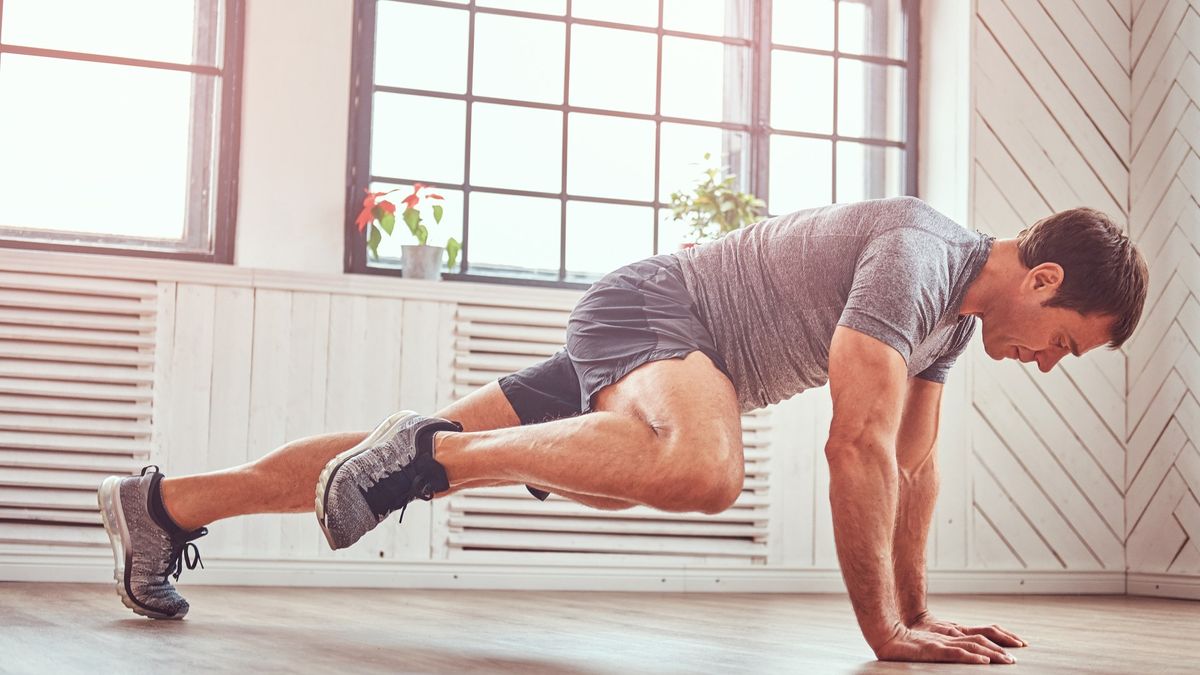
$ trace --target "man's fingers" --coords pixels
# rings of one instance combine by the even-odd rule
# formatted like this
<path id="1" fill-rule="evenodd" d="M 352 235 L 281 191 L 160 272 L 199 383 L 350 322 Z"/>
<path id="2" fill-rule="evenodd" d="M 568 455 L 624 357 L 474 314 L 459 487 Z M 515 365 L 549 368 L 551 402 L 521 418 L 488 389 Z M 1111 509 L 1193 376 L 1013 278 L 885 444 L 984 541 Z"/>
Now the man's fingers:
<path id="1" fill-rule="evenodd" d="M 1003 651 L 1000 644 L 998 644 L 986 636 L 979 634 L 967 636 L 964 638 L 976 644 L 979 644 L 990 649 Z"/>
<path id="2" fill-rule="evenodd" d="M 1016 661 L 1001 649 L 997 647 L 991 646 L 974 641 L 963 641 L 960 646 L 970 652 L 984 656 L 994 663 L 1012 663 Z"/>
<path id="3" fill-rule="evenodd" d="M 988 656 L 976 653 L 963 648 L 946 646 L 939 650 L 937 660 L 944 662 L 969 663 L 983 664 L 990 663 L 990 659 Z"/>
<path id="4" fill-rule="evenodd" d="M 994 626 L 971 627 L 964 627 L 963 630 L 967 635 L 981 635 L 986 637 L 997 644 L 1006 647 L 1021 647 L 1026 646 L 1026 643 L 1015 635 L 999 627 L 1000 626 Z"/>

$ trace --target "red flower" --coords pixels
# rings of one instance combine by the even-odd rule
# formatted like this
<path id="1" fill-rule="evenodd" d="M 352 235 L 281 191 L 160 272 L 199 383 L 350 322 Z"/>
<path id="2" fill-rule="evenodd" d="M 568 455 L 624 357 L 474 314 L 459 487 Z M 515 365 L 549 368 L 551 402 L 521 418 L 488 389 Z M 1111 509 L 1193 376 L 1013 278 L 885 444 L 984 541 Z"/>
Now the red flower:
<path id="1" fill-rule="evenodd" d="M 367 188 L 363 189 L 367 194 L 363 201 L 363 207 L 356 219 L 356 224 L 360 232 L 364 231 L 367 224 L 374 220 L 374 208 L 378 206 L 387 213 L 394 213 L 396 207 L 392 203 L 386 200 L 375 202 L 379 198 L 397 190 L 392 190 L 384 192 L 372 192 Z"/>
<path id="2" fill-rule="evenodd" d="M 430 199 L 443 200 L 444 198 L 439 194 L 433 193 L 431 193 L 425 196 Z"/>
<path id="3" fill-rule="evenodd" d="M 404 198 L 402 201 L 408 208 L 416 208 L 419 201 L 419 197 L 414 193 Z"/>

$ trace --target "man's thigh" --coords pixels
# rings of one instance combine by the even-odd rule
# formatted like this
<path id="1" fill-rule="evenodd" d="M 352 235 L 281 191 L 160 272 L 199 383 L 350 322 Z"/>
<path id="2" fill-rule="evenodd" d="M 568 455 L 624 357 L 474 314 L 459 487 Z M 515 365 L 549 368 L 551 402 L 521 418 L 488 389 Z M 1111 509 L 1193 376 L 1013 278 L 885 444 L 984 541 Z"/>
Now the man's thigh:
<path id="1" fill-rule="evenodd" d="M 704 352 L 695 351 L 682 358 L 649 361 L 632 370 L 614 383 L 603 388 L 593 396 L 593 409 L 633 416 L 643 421 L 659 434 L 680 434 L 708 438 L 730 447 L 741 448 L 741 416 L 736 393 L 729 379 Z"/>

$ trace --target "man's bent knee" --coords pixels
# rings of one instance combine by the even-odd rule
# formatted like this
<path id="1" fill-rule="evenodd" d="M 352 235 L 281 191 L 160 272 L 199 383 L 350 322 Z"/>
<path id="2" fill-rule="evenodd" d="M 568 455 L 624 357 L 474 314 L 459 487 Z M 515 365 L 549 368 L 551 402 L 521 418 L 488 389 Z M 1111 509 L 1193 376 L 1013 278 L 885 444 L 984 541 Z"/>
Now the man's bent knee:
<path id="1" fill-rule="evenodd" d="M 719 432 L 705 439 L 703 434 L 670 434 L 659 451 L 659 473 L 674 489 L 667 488 L 663 493 L 666 498 L 673 501 L 676 509 L 714 514 L 729 508 L 740 497 L 744 482 L 744 460 L 740 439 L 723 438 Z"/>

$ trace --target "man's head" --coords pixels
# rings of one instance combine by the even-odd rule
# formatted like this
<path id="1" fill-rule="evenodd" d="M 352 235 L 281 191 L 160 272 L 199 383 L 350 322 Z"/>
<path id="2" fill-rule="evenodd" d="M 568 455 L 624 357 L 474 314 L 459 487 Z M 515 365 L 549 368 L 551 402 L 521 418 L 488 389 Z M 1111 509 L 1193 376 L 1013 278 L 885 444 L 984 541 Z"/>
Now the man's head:
<path id="1" fill-rule="evenodd" d="M 1140 319 L 1147 291 L 1148 273 L 1146 262 L 1129 238 L 1104 214 L 1091 209 L 1079 208 L 1055 213 L 1017 234 L 1017 254 L 1022 268 L 1017 287 L 1007 289 L 1005 301 L 996 303 L 983 322 L 983 337 L 986 351 L 994 359 L 1012 358 L 1027 362 L 1036 361 L 1043 372 L 1048 372 L 1065 354 L 1079 355 L 1102 344 L 1117 349 L 1130 337 Z"/>

